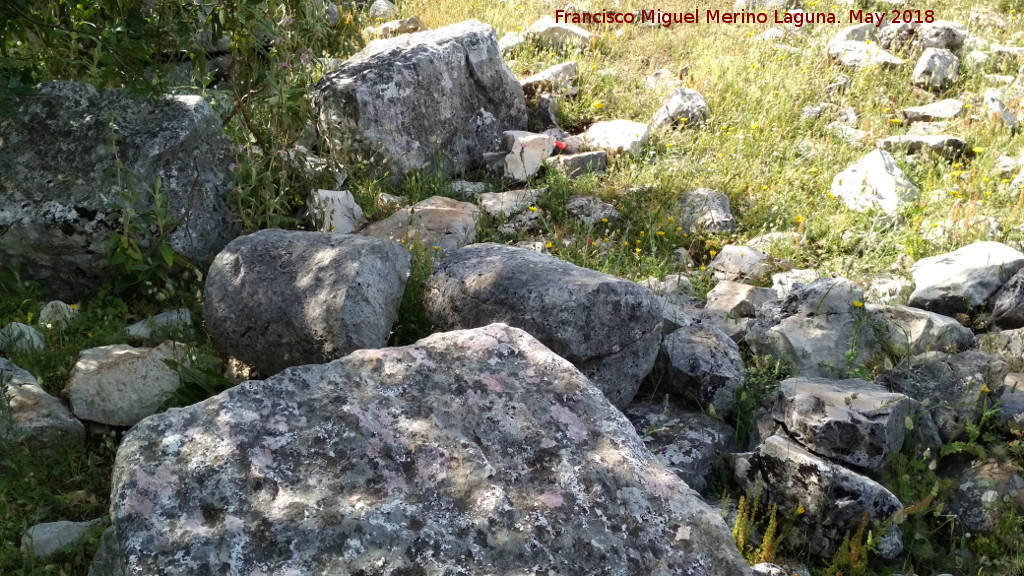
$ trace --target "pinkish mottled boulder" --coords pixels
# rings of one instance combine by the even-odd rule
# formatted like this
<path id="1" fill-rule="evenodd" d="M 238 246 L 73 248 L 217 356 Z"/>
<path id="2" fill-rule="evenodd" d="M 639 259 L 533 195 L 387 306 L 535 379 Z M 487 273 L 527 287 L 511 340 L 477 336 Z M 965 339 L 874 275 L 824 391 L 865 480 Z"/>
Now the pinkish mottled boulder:
<path id="1" fill-rule="evenodd" d="M 496 323 L 479 329 L 435 334 L 408 347 L 358 351 L 328 364 L 297 366 L 264 381 L 249 381 L 204 402 L 150 417 L 127 433 L 115 462 L 111 510 L 125 572 L 138 576 L 164 574 L 522 574 L 537 571 L 565 574 L 748 574 L 722 518 L 648 451 L 629 422 L 582 373 L 523 331 Z"/>

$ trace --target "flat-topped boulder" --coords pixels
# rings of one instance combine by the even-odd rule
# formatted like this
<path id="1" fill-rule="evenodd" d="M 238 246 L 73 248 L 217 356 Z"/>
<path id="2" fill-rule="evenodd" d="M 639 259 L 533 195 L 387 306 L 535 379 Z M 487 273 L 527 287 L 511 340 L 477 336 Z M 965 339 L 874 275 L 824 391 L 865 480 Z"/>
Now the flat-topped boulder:
<path id="1" fill-rule="evenodd" d="M 426 283 L 424 303 L 428 316 L 441 329 L 474 328 L 496 322 L 503 322 L 525 330 L 587 374 L 616 406 L 625 406 L 633 398 L 642 380 L 652 368 L 661 338 L 661 306 L 656 296 L 643 286 L 578 266 L 531 250 L 487 243 L 468 246 L 445 258 Z"/>
<path id="2" fill-rule="evenodd" d="M 111 515 L 117 537 L 117 557 L 125 573 L 140 576 L 189 573 L 358 574 L 438 573 L 505 574 L 533 573 L 539 564 L 556 573 L 673 575 L 689 573 L 743 576 L 749 574 L 723 519 L 646 448 L 630 423 L 577 368 L 523 331 L 501 324 L 433 335 L 407 347 L 357 351 L 332 363 L 295 367 L 264 381 L 249 381 L 198 404 L 150 417 L 127 433 L 119 448 L 113 472 Z"/>
<path id="3" fill-rule="evenodd" d="M 357 146 L 380 157 L 395 180 L 407 172 L 428 168 L 437 157 L 441 159 L 443 169 L 453 174 L 483 164 L 483 154 L 504 131 L 526 129 L 527 115 L 523 89 L 501 57 L 495 32 L 491 26 L 474 19 L 445 27 L 373 42 L 327 75 L 313 88 L 312 105 L 318 116 L 318 130 L 335 146 L 348 147 Z"/>

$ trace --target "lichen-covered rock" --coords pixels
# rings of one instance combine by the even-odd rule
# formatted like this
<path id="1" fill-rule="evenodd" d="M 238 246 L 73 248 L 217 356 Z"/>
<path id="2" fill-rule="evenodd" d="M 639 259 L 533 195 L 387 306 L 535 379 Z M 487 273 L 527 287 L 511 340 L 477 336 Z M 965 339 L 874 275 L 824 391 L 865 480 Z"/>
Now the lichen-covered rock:
<path id="1" fill-rule="evenodd" d="M 736 393 L 744 381 L 744 367 L 738 345 L 726 334 L 711 325 L 690 325 L 681 327 L 663 338 L 660 351 L 665 356 L 667 384 L 670 391 L 679 395 L 689 404 L 703 411 L 714 411 L 726 417 L 732 416 Z"/>
<path id="2" fill-rule="evenodd" d="M 916 287 L 908 300 L 910 305 L 944 314 L 951 314 L 982 307 L 991 296 L 1018 271 L 1024 268 L 1024 253 L 998 242 L 976 242 L 952 252 L 918 260 L 911 270 Z"/>
<path id="3" fill-rule="evenodd" d="M 407 172 L 426 168 L 436 159 L 452 174 L 481 165 L 484 151 L 505 131 L 526 128 L 527 114 L 523 90 L 501 57 L 493 27 L 473 19 L 442 28 L 375 41 L 323 78 L 313 89 L 312 104 L 318 116 L 318 130 L 336 146 L 351 148 L 356 146 L 381 155 L 394 179 L 399 179 Z"/>
<path id="4" fill-rule="evenodd" d="M 687 228 L 705 230 L 712 233 L 729 232 L 735 230 L 735 220 L 731 211 L 728 196 L 719 191 L 705 188 L 700 188 L 683 194 L 679 199 L 678 204 L 681 214 L 682 224 Z"/>
<path id="5" fill-rule="evenodd" d="M 407 245 L 420 243 L 430 248 L 436 247 L 435 251 L 439 257 L 451 253 L 459 248 L 476 241 L 477 225 L 480 218 L 480 211 L 475 205 L 450 199 L 442 196 L 434 196 L 415 204 L 401 209 L 385 219 L 374 223 L 362 229 L 359 234 L 372 237 L 392 240 Z"/>
<path id="6" fill-rule="evenodd" d="M 0 398 L 0 402 L 6 402 L 7 414 L 0 418 L 0 439 L 24 442 L 31 446 L 41 448 L 73 442 L 82 442 L 85 433 L 83 424 L 73 416 L 60 400 L 46 393 L 31 374 L 4 358 L 0 358 L 0 391 L 5 392 L 7 398 Z"/>
<path id="7" fill-rule="evenodd" d="M 978 534 L 991 533 L 997 529 L 1000 521 L 1010 514 L 1019 515 L 1024 512 L 1024 470 L 1012 462 L 977 461 L 956 475 L 954 483 L 956 487 L 950 502 L 950 511 L 955 514 L 959 523 L 970 532 Z"/>
<path id="8" fill-rule="evenodd" d="M 153 416 L 129 431 L 118 450 L 113 477 L 112 516 L 126 573 L 140 576 L 176 573 L 211 574 L 518 574 L 539 571 L 567 574 L 748 574 L 723 519 L 647 450 L 628 420 L 574 367 L 522 331 L 500 324 L 478 329 L 435 334 L 409 347 L 359 351 L 329 364 L 294 367 L 267 380 L 247 382 L 199 404 Z"/>
<path id="9" fill-rule="evenodd" d="M 111 526 L 103 531 L 100 540 L 100 545 L 89 567 L 88 576 L 125 576 L 124 568 L 124 564 L 118 557 L 119 553 L 118 548 L 116 530 Z"/>
<path id="10" fill-rule="evenodd" d="M 727 424 L 703 413 L 685 410 L 669 402 L 662 404 L 639 401 L 629 405 L 624 412 L 633 424 L 649 450 L 663 463 L 674 472 L 692 488 L 703 495 L 708 493 L 718 478 L 719 466 L 725 464 L 724 456 L 734 451 L 735 430 Z"/>
<path id="11" fill-rule="evenodd" d="M 131 426 L 157 411 L 161 403 L 181 385 L 179 375 L 165 364 L 166 360 L 184 361 L 184 345 L 168 341 L 154 348 L 137 348 L 122 344 L 105 346 L 83 350 L 77 362 L 68 377 L 68 383 L 64 391 L 76 417 L 83 420 L 116 426 Z"/>
<path id="12" fill-rule="evenodd" d="M 393 241 L 354 235 L 338 235 L 296 231 L 264 230 L 235 239 L 216 258 L 208 273 L 204 290 L 204 306 L 206 323 L 214 342 L 226 352 L 265 374 L 273 374 L 289 366 L 330 361 L 357 349 L 385 346 L 397 313 L 411 263 L 409 251 Z"/>
<path id="13" fill-rule="evenodd" d="M 959 352 L 972 347 L 975 339 L 973 332 L 953 318 L 919 309 L 903 306 L 886 306 L 866 305 L 865 308 L 885 330 L 885 345 L 889 347 L 899 347 L 899 355 L 919 354 L 931 351 L 952 352 Z"/>
<path id="14" fill-rule="evenodd" d="M 795 519 L 794 539 L 799 541 L 802 534 L 807 534 L 809 551 L 830 559 L 846 534 L 853 534 L 861 523 L 863 513 L 867 512 L 871 521 L 875 523 L 885 522 L 904 509 L 898 498 L 877 482 L 813 454 L 788 438 L 776 435 L 768 438 L 753 452 L 732 455 L 731 459 L 734 475 L 739 483 L 752 493 L 760 480 L 769 499 L 782 510 L 805 510 Z M 880 539 L 878 553 L 885 558 L 895 558 L 903 549 L 902 534 L 897 524 L 891 522 L 884 534 L 877 535 Z"/>
<path id="15" fill-rule="evenodd" d="M 426 283 L 424 303 L 428 316 L 441 329 L 473 328 L 500 321 L 525 330 L 587 374 L 615 406 L 625 406 L 633 398 L 642 380 L 652 369 L 660 341 L 661 306 L 653 293 L 638 284 L 580 267 L 547 255 L 525 249 L 486 243 L 466 247 L 445 259 Z"/>
<path id="16" fill-rule="evenodd" d="M 67 300 L 82 295 L 109 281 L 109 240 L 115 226 L 107 221 L 109 203 L 121 203 L 119 191 L 130 185 L 140 196 L 135 207 L 139 212 L 152 208 L 154 184 L 157 179 L 171 220 L 180 221 L 167 238 L 173 247 L 188 258 L 206 262 L 231 239 L 228 210 L 222 198 L 233 182 L 228 170 L 230 141 L 223 131 L 218 114 L 199 96 L 166 96 L 153 102 L 132 99 L 115 90 L 99 91 L 90 85 L 67 82 L 53 82 L 41 85 L 36 93 L 16 99 L 9 111 L 0 118 L 0 262 L 27 264 L 21 268 L 24 279 L 39 281 L 46 292 Z M 120 182 L 110 176 L 116 159 L 123 165 Z M 117 137 L 113 148 L 106 144 L 114 132 Z"/>
<path id="17" fill-rule="evenodd" d="M 966 432 L 968 424 L 979 420 L 985 403 L 993 403 L 1002 392 L 1009 367 L 1000 357 L 973 350 L 956 354 L 931 352 L 914 356 L 906 363 L 884 373 L 877 378 L 876 382 L 895 392 L 905 394 L 929 407 L 929 413 L 943 442 L 952 442 L 962 437 Z"/>
<path id="18" fill-rule="evenodd" d="M 791 436 L 804 446 L 818 454 L 862 468 L 876 471 L 880 469 L 889 453 L 902 447 L 906 431 L 904 420 L 913 401 L 902 394 L 892 393 L 881 386 L 858 379 L 835 380 L 800 377 L 785 380 L 779 384 L 779 397 L 773 409 L 773 417 L 784 425 Z"/>

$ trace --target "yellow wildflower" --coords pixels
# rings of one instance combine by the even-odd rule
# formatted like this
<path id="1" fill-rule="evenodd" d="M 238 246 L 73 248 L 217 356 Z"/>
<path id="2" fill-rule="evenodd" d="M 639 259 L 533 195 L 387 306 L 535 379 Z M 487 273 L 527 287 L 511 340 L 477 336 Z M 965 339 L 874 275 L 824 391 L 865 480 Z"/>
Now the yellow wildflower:
<path id="1" fill-rule="evenodd" d="M 863 307 L 863 305 L 864 305 L 862 301 L 854 301 L 853 304 L 854 307 L 859 308 Z"/>

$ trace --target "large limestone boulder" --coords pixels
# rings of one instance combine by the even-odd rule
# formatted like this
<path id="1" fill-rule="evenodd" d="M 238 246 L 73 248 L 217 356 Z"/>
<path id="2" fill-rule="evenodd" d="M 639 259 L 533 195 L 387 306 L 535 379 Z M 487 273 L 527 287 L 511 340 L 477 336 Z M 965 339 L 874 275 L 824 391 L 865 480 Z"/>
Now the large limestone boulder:
<path id="1" fill-rule="evenodd" d="M 54 82 L 41 85 L 35 94 L 17 98 L 5 113 L 0 113 L 0 243 L 0 260 L 10 265 L 21 262 L 24 279 L 39 281 L 47 292 L 67 300 L 79 296 L 109 281 L 108 243 L 115 225 L 106 221 L 109 203 L 122 203 L 119 191 L 129 187 L 139 194 L 135 209 L 143 211 L 153 207 L 155 183 L 159 179 L 159 193 L 165 197 L 170 219 L 180 221 L 167 240 L 182 255 L 201 262 L 213 257 L 231 238 L 228 211 L 222 196 L 233 185 L 228 168 L 230 143 L 214 110 L 199 96 L 166 96 L 155 101 L 131 99 L 117 91 L 99 91 L 90 85 L 67 82 Z M 114 177 L 115 159 L 121 163 L 120 181 Z M 113 147 L 107 145 L 113 134 L 117 134 Z"/>
<path id="2" fill-rule="evenodd" d="M 863 513 L 867 512 L 872 523 L 886 522 L 902 511 L 903 507 L 898 498 L 877 482 L 811 453 L 795 442 L 782 436 L 776 435 L 768 438 L 753 452 L 733 455 L 731 462 L 737 482 L 753 492 L 759 480 L 764 483 L 764 490 L 780 510 L 796 510 L 801 506 L 805 512 L 795 518 L 794 545 L 806 534 L 808 549 L 815 554 L 831 559 L 846 534 L 853 534 L 861 523 Z M 894 558 L 903 550 L 902 534 L 897 524 L 891 522 L 883 534 L 877 534 L 879 541 L 878 554 L 885 558 Z"/>
<path id="3" fill-rule="evenodd" d="M 661 306 L 653 293 L 638 284 L 579 267 L 553 257 L 526 249 L 486 243 L 469 246 L 446 258 L 427 281 L 424 302 L 428 316 L 441 329 L 473 328 L 496 322 L 503 322 L 525 330 L 587 374 L 615 406 L 625 406 L 633 398 L 642 380 L 653 367 L 661 335 Z"/>
<path id="4" fill-rule="evenodd" d="M 789 434 L 807 448 L 818 454 L 861 468 L 877 471 L 882 467 L 889 453 L 901 449 L 906 433 L 905 420 L 913 401 L 902 394 L 892 393 L 881 386 L 858 379 L 832 380 L 817 378 L 798 377 L 785 380 L 779 384 L 779 398 L 773 409 L 773 417 L 784 425 Z"/>
<path id="5" fill-rule="evenodd" d="M 150 417 L 127 433 L 117 455 L 113 477 L 111 514 L 125 573 L 139 576 L 180 573 L 357 574 L 524 574 L 538 569 L 563 574 L 705 574 L 744 576 L 748 573 L 723 519 L 647 450 L 630 423 L 575 367 L 523 331 L 500 324 L 477 329 L 435 334 L 409 347 L 359 351 L 329 364 L 295 367 L 264 381 L 250 381 L 199 404 Z"/>
<path id="6" fill-rule="evenodd" d="M 922 259 L 916 262 L 910 271 L 916 286 L 909 300 L 909 305 L 945 314 L 963 312 L 970 308 L 979 308 L 1020 269 L 1024 268 L 1024 253 L 998 242 L 976 242 L 952 252 Z"/>
<path id="7" fill-rule="evenodd" d="M 338 147 L 359 146 L 372 153 L 379 153 L 395 180 L 407 172 L 425 169 L 437 159 L 442 168 L 453 174 L 482 164 L 483 155 L 504 131 L 526 128 L 527 112 L 522 88 L 501 57 L 495 33 L 492 27 L 474 19 L 442 28 L 375 41 L 323 78 L 313 89 L 312 104 L 319 118 L 318 130 Z"/>
<path id="8" fill-rule="evenodd" d="M 214 341 L 221 349 L 265 374 L 272 374 L 294 365 L 327 362 L 360 348 L 377 348 L 385 345 L 398 310 L 411 262 L 409 251 L 393 241 L 361 236 L 278 230 L 263 230 L 234 240 L 217 256 L 208 273 L 204 291 L 204 307 L 207 327 Z"/>

